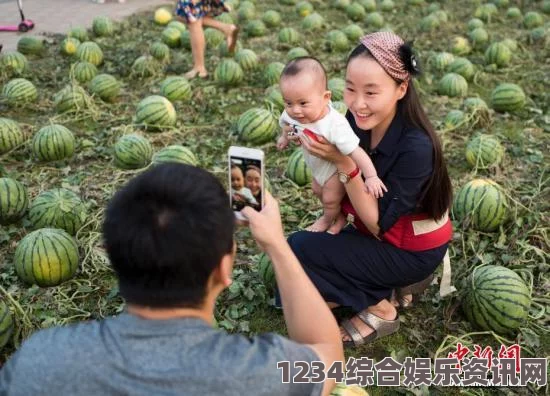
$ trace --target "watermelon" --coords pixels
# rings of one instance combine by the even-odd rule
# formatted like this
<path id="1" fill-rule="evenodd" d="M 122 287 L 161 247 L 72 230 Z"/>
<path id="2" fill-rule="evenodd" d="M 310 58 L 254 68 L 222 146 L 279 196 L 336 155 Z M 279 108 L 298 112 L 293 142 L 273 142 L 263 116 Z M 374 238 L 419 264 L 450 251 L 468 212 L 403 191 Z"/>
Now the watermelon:
<path id="1" fill-rule="evenodd" d="M 312 178 L 311 171 L 305 162 L 303 152 L 301 148 L 297 148 L 290 156 L 286 167 L 285 174 L 292 181 L 299 186 L 303 186 L 311 182 Z"/>
<path id="2" fill-rule="evenodd" d="M 73 237 L 63 230 L 51 228 L 42 228 L 28 234 L 19 242 L 15 251 L 14 260 L 14 264 L 16 272 L 20 279 L 26 283 L 32 284 L 36 284 L 42 287 L 56 286 L 73 277 L 78 269 L 79 261 L 78 247 L 76 242 Z"/>
<path id="3" fill-rule="evenodd" d="M 161 62 L 166 62 L 167 64 L 170 60 L 170 48 L 165 44 L 161 42 L 156 42 L 151 45 L 150 50 L 150 55 L 157 60 Z"/>
<path id="4" fill-rule="evenodd" d="M 7 224 L 15 222 L 21 218 L 26 212 L 28 205 L 28 196 L 26 188 L 19 182 L 10 178 L 0 178 L 0 224 Z"/>
<path id="5" fill-rule="evenodd" d="M 98 71 L 96 67 L 92 64 L 88 62 L 82 61 L 73 65 L 71 69 L 71 73 L 77 81 L 84 84 L 92 80 L 96 76 Z"/>
<path id="6" fill-rule="evenodd" d="M 79 40 L 73 37 L 69 37 L 65 39 L 64 39 L 62 43 L 61 44 L 61 52 L 65 55 L 75 55 L 81 43 Z"/>
<path id="7" fill-rule="evenodd" d="M 274 139 L 277 133 L 278 128 L 278 124 L 277 120 L 270 111 L 262 108 L 251 108 L 243 113 L 239 118 L 237 124 L 239 139 L 252 145 L 257 145 L 265 143 Z"/>
<path id="8" fill-rule="evenodd" d="M 204 30 L 204 35 L 206 42 L 207 46 L 211 48 L 217 48 L 225 39 L 225 35 L 220 31 L 216 29 L 212 28 L 208 28 Z"/>
<path id="9" fill-rule="evenodd" d="M 346 13 L 348 17 L 349 18 L 353 21 L 363 21 L 365 18 L 367 13 L 362 5 L 356 2 L 353 2 L 345 8 Z"/>
<path id="10" fill-rule="evenodd" d="M 172 76 L 166 78 L 161 84 L 160 89 L 161 95 L 165 97 L 172 102 L 179 101 L 187 101 L 191 99 L 192 95 L 192 90 L 188 80 L 183 77 L 176 76 Z"/>
<path id="11" fill-rule="evenodd" d="M 267 29 L 264 23 L 260 20 L 249 20 L 245 26 L 245 30 L 246 34 L 250 37 L 260 37 L 265 35 L 267 30 Z"/>
<path id="12" fill-rule="evenodd" d="M 68 85 L 54 95 L 54 105 L 58 113 L 71 112 L 77 112 L 84 109 L 88 108 L 92 102 L 91 99 L 85 90 L 81 87 L 77 85 Z"/>
<path id="13" fill-rule="evenodd" d="M 93 65 L 98 66 L 103 63 L 103 53 L 99 45 L 94 42 L 84 42 L 79 45 L 76 54 L 78 58 L 82 61 L 86 61 L 93 64 Z"/>
<path id="14" fill-rule="evenodd" d="M 172 145 L 163 148 L 153 155 L 152 160 L 153 164 L 157 164 L 170 162 L 174 162 L 186 164 L 194 166 L 198 166 L 198 162 L 193 152 L 189 148 L 179 145 Z"/>
<path id="15" fill-rule="evenodd" d="M 362 388 L 358 385 L 347 385 L 343 383 L 336 383 L 335 387 L 329 395 L 330 396 L 369 396 L 369 394 Z"/>
<path id="16" fill-rule="evenodd" d="M 14 324 L 13 317 L 9 308 L 4 300 L 0 300 L 0 349 L 4 347 L 10 340 L 14 329 Z"/>
<path id="17" fill-rule="evenodd" d="M 485 22 L 490 22 L 494 17 L 494 16 L 498 14 L 498 10 L 496 6 L 494 4 L 490 3 L 486 3 L 477 7 L 474 13 L 475 17 L 480 19 Z"/>
<path id="18" fill-rule="evenodd" d="M 112 102 L 115 98 L 119 96 L 121 87 L 120 81 L 119 83 L 114 76 L 107 74 L 100 74 L 93 78 L 89 85 L 89 88 L 92 93 L 100 98 L 106 102 Z"/>
<path id="19" fill-rule="evenodd" d="M 451 110 L 446 116 L 443 123 L 447 131 L 448 130 L 452 130 L 466 123 L 467 119 L 465 113 L 460 110 Z"/>
<path id="20" fill-rule="evenodd" d="M 344 102 L 340 101 L 333 101 L 332 103 L 332 107 L 340 113 L 344 115 L 346 114 L 348 109 Z"/>
<path id="21" fill-rule="evenodd" d="M 166 27 L 161 34 L 161 38 L 162 42 L 172 48 L 175 48 L 180 46 L 182 42 L 181 37 L 182 39 L 182 34 L 185 33 L 174 27 Z"/>
<path id="22" fill-rule="evenodd" d="M 44 228 L 55 228 L 62 229 L 71 235 L 75 235 L 85 222 L 86 218 L 86 207 L 77 194 L 70 190 L 63 188 L 57 188 L 40 193 L 34 200 L 29 208 L 29 220 L 35 229 Z"/>
<path id="23" fill-rule="evenodd" d="M 448 72 L 459 74 L 463 77 L 468 81 L 472 80 L 475 74 L 475 68 L 473 64 L 466 58 L 460 57 L 456 57 L 454 61 L 450 63 L 447 69 Z"/>
<path id="24" fill-rule="evenodd" d="M 255 52 L 249 49 L 240 49 L 235 55 L 235 59 L 240 66 L 244 71 L 252 71 L 257 69 L 259 65 L 259 59 Z"/>
<path id="25" fill-rule="evenodd" d="M 344 80 L 340 78 L 331 78 L 330 80 L 329 78 L 327 85 L 328 85 L 328 89 L 332 92 L 331 99 L 337 101 L 339 101 L 343 99 L 343 93 L 346 85 Z"/>
<path id="26" fill-rule="evenodd" d="M 302 1 L 297 4 L 296 3 L 295 9 L 297 13 L 300 17 L 305 17 L 309 15 L 313 12 L 313 8 L 312 4 L 306 1 Z"/>
<path id="27" fill-rule="evenodd" d="M 520 9 L 516 7 L 512 7 L 507 10 L 506 17 L 510 19 L 518 20 L 522 18 L 522 13 Z"/>
<path id="28" fill-rule="evenodd" d="M 297 0 L 280 0 L 280 3 L 287 5 L 295 5 L 297 2 Z"/>
<path id="29" fill-rule="evenodd" d="M 288 27 L 286 28 L 281 29 L 278 35 L 278 40 L 280 44 L 291 45 L 293 45 L 297 43 L 300 39 L 300 35 L 294 28 Z"/>
<path id="30" fill-rule="evenodd" d="M 364 34 L 363 28 L 356 24 L 350 24 L 343 29 L 343 31 L 346 35 L 350 41 L 355 42 L 359 41 L 359 40 Z"/>
<path id="31" fill-rule="evenodd" d="M 495 136 L 483 134 L 479 134 L 472 138 L 467 144 L 465 152 L 467 162 L 474 168 L 479 169 L 485 169 L 489 167 L 497 165 L 501 162 L 504 155 L 504 149 L 499 140 Z"/>
<path id="32" fill-rule="evenodd" d="M 458 192 L 455 198 L 453 206 L 453 216 L 460 221 L 469 220 L 472 227 L 477 230 L 488 232 L 497 230 L 502 223 L 506 220 L 508 213 L 508 206 L 507 199 L 501 187 L 493 181 L 488 179 L 474 179 L 463 186 Z"/>
<path id="33" fill-rule="evenodd" d="M 233 56 L 233 52 L 229 52 L 226 41 L 223 41 L 218 47 L 219 55 L 222 57 L 229 57 Z M 241 41 L 237 41 L 234 51 L 237 52 L 241 49 L 242 49 L 242 46 Z"/>
<path id="34" fill-rule="evenodd" d="M 367 16 L 365 20 L 366 25 L 370 28 L 375 29 L 379 29 L 383 27 L 385 22 L 382 14 L 378 12 L 372 12 L 367 15 Z"/>
<path id="35" fill-rule="evenodd" d="M 12 150 L 22 144 L 25 140 L 24 135 L 17 122 L 13 120 L 6 118 L 0 117 L 0 155 L 4 154 Z"/>
<path id="36" fill-rule="evenodd" d="M 309 31 L 318 30 L 322 28 L 324 23 L 324 19 L 320 14 L 316 13 L 312 13 L 303 19 L 301 25 L 304 30 Z"/>
<path id="37" fill-rule="evenodd" d="M 7 52 L 0 53 L 0 71 L 6 72 L 8 76 L 18 76 L 22 74 L 28 66 L 28 62 L 26 58 L 22 53 L 15 51 Z"/>
<path id="38" fill-rule="evenodd" d="M 218 63 L 214 73 L 214 80 L 222 86 L 228 87 L 235 86 L 242 82 L 244 78 L 244 73 L 242 69 L 238 63 L 232 59 L 225 59 Z"/>
<path id="39" fill-rule="evenodd" d="M 172 19 L 172 13 L 167 8 L 161 7 L 156 10 L 154 14 L 154 21 L 159 25 L 167 25 Z"/>
<path id="40" fill-rule="evenodd" d="M 541 14 L 535 11 L 530 11 L 525 14 L 523 21 L 525 28 L 530 29 L 531 29 L 542 26 L 544 24 L 544 20 Z"/>
<path id="41" fill-rule="evenodd" d="M 488 65 L 494 64 L 498 67 L 503 67 L 508 65 L 511 59 L 512 53 L 509 47 L 505 43 L 497 42 L 490 45 L 487 49 L 485 53 L 485 60 Z"/>
<path id="42" fill-rule="evenodd" d="M 51 124 L 40 129 L 33 137 L 31 146 L 34 157 L 40 161 L 57 161 L 72 157 L 75 150 L 75 138 L 72 132 L 67 128 L 58 124 Z"/>
<path id="43" fill-rule="evenodd" d="M 283 63 L 279 62 L 271 62 L 266 68 L 264 74 L 264 79 L 265 83 L 269 86 L 278 83 L 280 79 L 281 74 L 285 66 Z"/>
<path id="44" fill-rule="evenodd" d="M 244 22 L 254 19 L 256 16 L 256 12 L 255 7 L 243 7 L 241 6 L 238 11 L 237 13 L 239 21 Z"/>
<path id="45" fill-rule="evenodd" d="M 284 110 L 284 106 L 285 106 L 281 91 L 280 90 L 278 84 L 276 84 L 266 89 L 266 100 L 267 102 L 272 104 L 272 105 L 277 111 L 281 112 Z"/>
<path id="46" fill-rule="evenodd" d="M 296 48 L 292 48 L 287 54 L 287 59 L 288 61 L 301 57 L 307 56 L 309 55 L 308 51 L 301 47 L 294 47 Z"/>
<path id="47" fill-rule="evenodd" d="M 463 103 L 465 109 L 470 112 L 483 111 L 487 111 L 488 107 L 486 103 L 483 99 L 476 97 L 471 97 L 466 99 L 465 99 Z"/>
<path id="48" fill-rule="evenodd" d="M 431 58 L 430 59 L 430 63 L 436 71 L 443 71 L 447 69 L 448 65 L 454 61 L 454 55 L 450 53 L 446 52 L 439 52 L 441 53 L 437 53 Z"/>
<path id="49" fill-rule="evenodd" d="M 273 27 L 277 27 L 280 25 L 281 21 L 281 15 L 276 11 L 272 10 L 268 10 L 263 14 L 262 19 L 262 20 L 266 26 L 271 28 Z"/>
<path id="50" fill-rule="evenodd" d="M 431 32 L 436 30 L 440 25 L 440 22 L 438 17 L 433 14 L 431 14 L 426 16 L 421 19 L 419 27 L 420 27 L 420 31 L 425 32 Z"/>
<path id="51" fill-rule="evenodd" d="M 266 289 L 270 294 L 274 292 L 277 286 L 276 281 L 274 269 L 269 257 L 266 253 L 261 253 L 256 263 L 257 267 L 258 273 Z"/>
<path id="52" fill-rule="evenodd" d="M 38 96 L 36 88 L 31 82 L 25 79 L 21 78 L 17 78 L 9 81 L 4 86 L 2 92 L 2 96 L 4 97 L 8 104 L 17 106 L 22 105 L 36 101 Z"/>
<path id="53" fill-rule="evenodd" d="M 505 45 L 513 52 L 517 50 L 518 46 L 517 41 L 513 39 L 509 39 L 509 38 L 501 41 L 501 43 Z"/>
<path id="54" fill-rule="evenodd" d="M 185 24 L 179 21 L 170 21 L 172 22 L 168 23 L 167 28 L 174 28 L 178 30 L 182 33 L 188 30 Z"/>
<path id="55" fill-rule="evenodd" d="M 173 127 L 176 123 L 176 112 L 171 102 L 163 96 L 153 95 L 145 98 L 138 104 L 136 112 L 136 123 L 145 126 L 149 129 L 154 130 L 165 127 Z"/>
<path id="56" fill-rule="evenodd" d="M 132 67 L 131 76 L 138 78 L 147 78 L 156 75 L 162 67 L 158 61 L 153 57 L 148 55 L 144 55 L 137 58 L 133 63 Z"/>
<path id="57" fill-rule="evenodd" d="M 509 0 L 492 0 L 491 2 L 497 6 L 499 8 L 504 8 L 508 6 L 509 4 Z"/>
<path id="58" fill-rule="evenodd" d="M 394 10 L 395 6 L 393 0 L 382 0 L 381 4 L 380 2 L 380 7 L 381 11 L 385 12 L 389 12 Z"/>
<path id="59" fill-rule="evenodd" d="M 114 163 L 118 168 L 127 169 L 136 169 L 145 167 L 151 162 L 153 151 L 153 149 L 149 141 L 143 136 L 136 134 L 128 134 L 122 136 L 116 143 L 114 146 Z"/>
<path id="60" fill-rule="evenodd" d="M 501 83 L 492 92 L 490 102 L 492 108 L 498 112 L 514 112 L 523 109 L 526 103 L 526 95 L 520 86 L 512 83 Z"/>
<path id="61" fill-rule="evenodd" d="M 87 31 L 84 27 L 78 26 L 73 28 L 68 32 L 67 36 L 69 37 L 73 37 L 80 41 L 81 42 L 85 42 L 89 40 L 89 37 Z"/>
<path id="62" fill-rule="evenodd" d="M 345 33 L 339 30 L 332 30 L 327 33 L 326 37 L 326 41 L 329 47 L 332 51 L 339 52 L 344 52 L 349 50 L 350 44 L 348 39 Z"/>
<path id="63" fill-rule="evenodd" d="M 532 29 L 530 32 L 529 37 L 531 43 L 536 43 L 538 42 L 545 43 L 548 35 L 548 31 L 550 31 L 550 28 L 547 28 L 543 26 Z"/>
<path id="64" fill-rule="evenodd" d="M 459 74 L 453 73 L 446 73 L 440 81 L 438 85 L 438 91 L 441 95 L 445 95 L 451 97 L 455 97 L 459 96 L 462 97 L 467 95 L 468 89 L 468 84 L 465 78 Z"/>
<path id="65" fill-rule="evenodd" d="M 474 48 L 482 48 L 488 43 L 489 39 L 489 35 L 487 31 L 482 27 L 473 30 L 469 32 L 469 38 L 471 41 Z"/>
<path id="66" fill-rule="evenodd" d="M 467 281 L 467 287 L 462 306 L 468 320 L 479 328 L 496 332 L 502 334 L 510 335 L 521 326 L 525 325 L 527 320 L 531 303 L 531 291 L 527 283 L 515 272 L 505 267 L 496 265 L 485 265 L 475 267 Z"/>
<path id="67" fill-rule="evenodd" d="M 372 12 L 376 10 L 377 5 L 375 0 L 358 0 L 358 3 L 362 5 L 366 12 Z"/>
<path id="68" fill-rule="evenodd" d="M 470 32 L 471 31 L 475 29 L 484 27 L 484 23 L 481 19 L 477 18 L 471 18 L 467 23 L 467 28 Z"/>
<path id="69" fill-rule="evenodd" d="M 25 55 L 40 55 L 44 50 L 44 40 L 40 38 L 31 36 L 25 36 L 20 38 L 17 44 L 17 51 Z"/>
<path id="70" fill-rule="evenodd" d="M 468 54 L 471 50 L 471 47 L 469 42 L 466 38 L 459 36 L 455 37 L 454 37 L 451 43 L 451 52 L 455 55 L 459 55 L 459 56 Z"/>
<path id="71" fill-rule="evenodd" d="M 113 35 L 114 31 L 114 26 L 113 21 L 109 18 L 105 16 L 99 16 L 94 19 L 92 25 L 92 29 L 95 35 L 101 37 L 105 37 Z"/>
<path id="72" fill-rule="evenodd" d="M 423 5 L 424 1 L 425 0 L 408 0 L 407 4 L 413 6 L 418 6 Z"/>
<path id="73" fill-rule="evenodd" d="M 332 2 L 332 6 L 335 8 L 342 10 L 346 10 L 344 9 L 351 4 L 351 0 L 333 0 Z"/>
<path id="74" fill-rule="evenodd" d="M 427 15 L 428 14 L 433 13 L 441 9 L 441 5 L 438 3 L 431 3 L 426 10 Z"/>
<path id="75" fill-rule="evenodd" d="M 542 11 L 546 14 L 550 14 L 550 1 L 548 0 L 544 0 L 542 4 Z"/>

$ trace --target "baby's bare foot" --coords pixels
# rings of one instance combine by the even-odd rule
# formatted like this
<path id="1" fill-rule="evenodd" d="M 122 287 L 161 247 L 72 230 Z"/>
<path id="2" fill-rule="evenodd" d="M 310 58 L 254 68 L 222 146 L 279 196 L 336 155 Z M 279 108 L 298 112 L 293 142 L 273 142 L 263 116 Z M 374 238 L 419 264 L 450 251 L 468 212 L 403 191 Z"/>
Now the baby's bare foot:
<path id="1" fill-rule="evenodd" d="M 323 215 L 318 219 L 310 226 L 306 228 L 307 231 L 316 232 L 325 232 L 332 225 L 333 219 L 327 216 Z"/>
<path id="2" fill-rule="evenodd" d="M 343 214 L 339 214 L 335 221 L 334 222 L 329 228 L 327 232 L 334 235 L 338 234 L 341 230 L 346 224 L 346 220 Z"/>

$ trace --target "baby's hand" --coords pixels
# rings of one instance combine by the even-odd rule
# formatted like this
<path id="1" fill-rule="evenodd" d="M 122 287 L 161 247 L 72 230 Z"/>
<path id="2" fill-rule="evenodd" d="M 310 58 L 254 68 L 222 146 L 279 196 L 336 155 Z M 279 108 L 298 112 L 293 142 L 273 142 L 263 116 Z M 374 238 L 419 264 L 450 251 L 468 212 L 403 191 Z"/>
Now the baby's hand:
<path id="1" fill-rule="evenodd" d="M 365 181 L 365 185 L 368 193 L 369 193 L 375 197 L 375 198 L 379 198 L 383 196 L 384 192 L 388 192 L 386 187 L 383 183 L 378 177 L 379 176 L 370 176 L 372 177 L 367 177 Z"/>
<path id="2" fill-rule="evenodd" d="M 289 141 L 289 139 L 285 132 L 283 132 L 279 138 L 278 138 L 276 147 L 277 147 L 278 150 L 282 150 L 288 147 Z"/>

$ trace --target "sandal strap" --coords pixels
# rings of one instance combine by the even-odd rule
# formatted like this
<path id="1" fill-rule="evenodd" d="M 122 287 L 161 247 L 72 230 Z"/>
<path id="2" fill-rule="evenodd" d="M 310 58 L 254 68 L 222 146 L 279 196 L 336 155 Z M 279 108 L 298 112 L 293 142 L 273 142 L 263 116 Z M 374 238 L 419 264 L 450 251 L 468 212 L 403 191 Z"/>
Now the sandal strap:
<path id="1" fill-rule="evenodd" d="M 363 311 L 356 314 L 360 319 L 374 330 L 376 334 L 376 339 L 384 336 L 389 335 L 395 332 L 399 329 L 400 322 L 399 315 L 393 320 L 386 320 L 379 317 L 369 312 Z"/>
<path id="2" fill-rule="evenodd" d="M 363 338 L 357 329 L 349 319 L 347 319 L 343 321 L 342 320 L 341 325 L 351 338 L 355 346 L 359 346 L 363 344 L 364 343 L 364 339 Z"/>

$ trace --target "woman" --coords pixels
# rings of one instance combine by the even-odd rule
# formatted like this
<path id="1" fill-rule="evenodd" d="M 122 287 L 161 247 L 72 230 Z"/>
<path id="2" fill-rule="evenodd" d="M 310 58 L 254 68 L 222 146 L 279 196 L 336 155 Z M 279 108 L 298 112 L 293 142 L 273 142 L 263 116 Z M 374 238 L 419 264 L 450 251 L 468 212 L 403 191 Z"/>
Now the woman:
<path id="1" fill-rule="evenodd" d="M 258 203 L 261 204 L 262 200 L 262 188 L 261 171 L 259 167 L 253 165 L 249 165 L 246 169 L 245 174 L 245 183 L 246 187 L 250 190 L 252 194 Z"/>
<path id="2" fill-rule="evenodd" d="M 360 44 L 350 55 L 347 63 L 344 101 L 349 110 L 346 117 L 361 141 L 361 145 L 371 156 L 379 176 L 389 190 L 379 201 L 366 192 L 357 166 L 350 157 L 344 156 L 332 145 L 304 139 L 302 143 L 312 154 L 332 162 L 337 166 L 340 179 L 345 185 L 347 196 L 342 203 L 342 213 L 351 224 L 340 231 L 337 226 L 325 233 L 299 231 L 289 237 L 289 243 L 310 277 L 330 306 L 350 306 L 359 314 L 342 323 L 341 332 L 345 346 L 358 345 L 395 332 L 399 327 L 399 319 L 396 308 L 389 300 L 393 289 L 397 289 L 402 305 L 408 304 L 411 297 L 405 293 L 420 292 L 432 281 L 433 273 L 444 257 L 452 234 L 452 227 L 447 215 L 452 199 L 452 188 L 442 153 L 441 144 L 421 105 L 411 80 L 419 71 L 411 49 L 401 38 L 390 32 L 378 32 L 363 37 Z"/>

